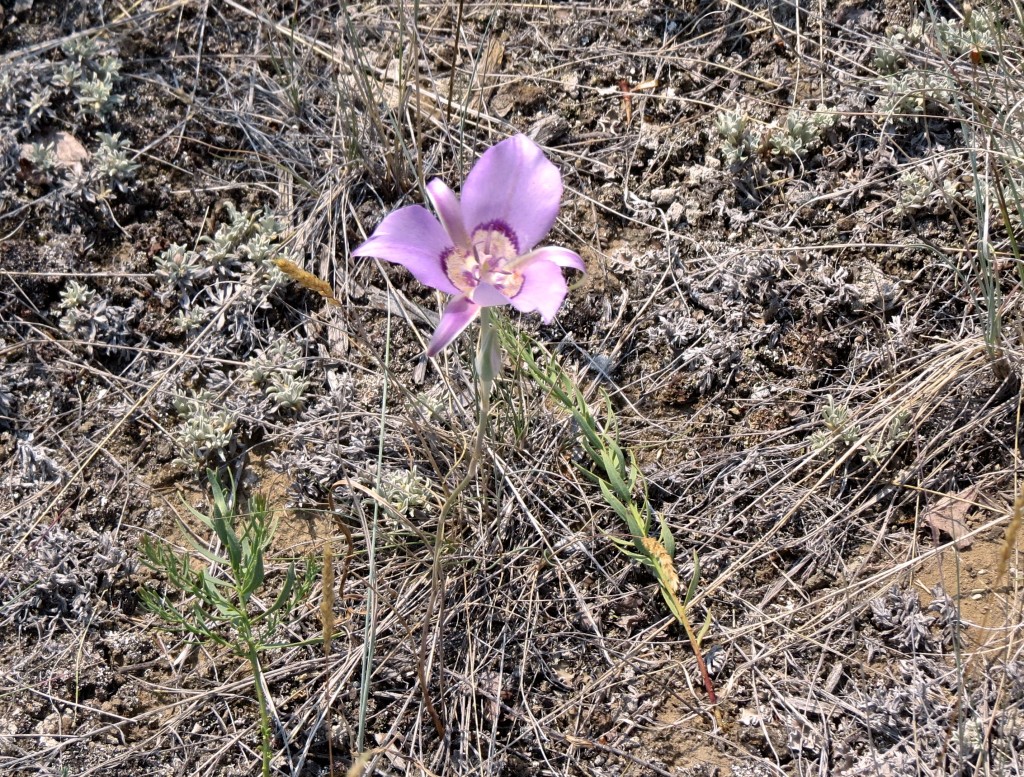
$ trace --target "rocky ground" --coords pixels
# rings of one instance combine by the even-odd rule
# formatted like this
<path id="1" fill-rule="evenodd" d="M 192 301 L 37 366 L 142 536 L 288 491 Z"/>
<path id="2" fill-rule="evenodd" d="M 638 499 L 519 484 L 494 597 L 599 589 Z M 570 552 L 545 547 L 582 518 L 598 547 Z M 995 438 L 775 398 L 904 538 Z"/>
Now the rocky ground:
<path id="1" fill-rule="evenodd" d="M 261 638 L 275 774 L 886 775 L 1019 773 L 1023 687 L 1017 533 L 1024 505 L 1020 489 L 1023 186 L 1021 40 L 1024 11 L 1018 4 L 875 2 L 482 3 L 44 2 L 3 3 L 0 61 L 0 767 L 14 775 L 249 775 L 260 771 L 260 720 L 251 666 L 234 651 L 238 628 L 214 623 L 209 639 L 169 629 L 146 601 L 188 613 L 194 601 L 145 551 L 166 547 L 219 576 L 207 469 L 238 486 L 238 510 L 262 493 L 278 521 L 251 612 L 268 612 L 293 571 L 297 588 Z M 565 198 L 550 242 L 576 249 L 587 263 L 554 324 L 516 315 L 509 326 L 543 342 L 642 471 L 650 504 L 675 537 L 675 569 L 694 595 L 689 607 L 719 702 L 711 705 L 692 650 L 648 570 L 619 551 L 623 523 L 578 465 L 585 462 L 578 423 L 510 356 L 495 393 L 483 461 L 438 538 L 440 507 L 466 473 L 476 427 L 471 333 L 430 362 L 422 354 L 444 300 L 398 268 L 349 255 L 394 207 L 426 201 L 422 184 L 437 175 L 455 188 L 485 148 L 519 131 L 535 139 L 564 174 Z M 295 283 L 274 262 L 283 258 L 331 284 L 333 301 Z M 322 638 L 325 611 L 335 620 L 329 656 Z"/>

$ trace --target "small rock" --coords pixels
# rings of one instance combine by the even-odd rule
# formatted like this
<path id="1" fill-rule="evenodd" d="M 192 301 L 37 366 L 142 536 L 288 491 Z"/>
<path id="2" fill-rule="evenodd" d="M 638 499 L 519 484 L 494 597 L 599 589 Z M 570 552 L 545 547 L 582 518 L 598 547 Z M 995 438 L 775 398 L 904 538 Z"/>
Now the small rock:
<path id="1" fill-rule="evenodd" d="M 660 206 L 666 205 L 672 202 L 678 198 L 679 192 L 678 187 L 673 186 L 669 187 L 661 187 L 653 189 L 650 193 L 650 198 L 653 203 Z"/>
<path id="2" fill-rule="evenodd" d="M 568 131 L 568 123 L 562 116 L 554 114 L 543 117 L 534 123 L 530 128 L 526 134 L 540 145 L 546 145 L 558 139 Z"/>

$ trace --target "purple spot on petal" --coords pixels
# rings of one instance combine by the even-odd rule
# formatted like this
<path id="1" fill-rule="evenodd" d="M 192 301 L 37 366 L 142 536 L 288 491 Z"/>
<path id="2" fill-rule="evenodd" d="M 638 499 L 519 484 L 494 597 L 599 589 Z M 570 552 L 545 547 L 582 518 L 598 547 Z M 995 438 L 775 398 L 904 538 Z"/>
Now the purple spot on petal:
<path id="1" fill-rule="evenodd" d="M 446 276 L 448 274 L 448 259 L 456 249 L 453 247 L 447 247 L 442 252 L 439 258 L 440 264 Z"/>
<path id="2" fill-rule="evenodd" d="M 478 225 L 472 232 L 475 234 L 481 231 L 492 231 L 500 233 L 509 240 L 515 250 L 515 254 L 519 255 L 521 249 L 521 245 L 518 237 L 512 228 L 504 221 L 500 219 L 496 219 Z"/>

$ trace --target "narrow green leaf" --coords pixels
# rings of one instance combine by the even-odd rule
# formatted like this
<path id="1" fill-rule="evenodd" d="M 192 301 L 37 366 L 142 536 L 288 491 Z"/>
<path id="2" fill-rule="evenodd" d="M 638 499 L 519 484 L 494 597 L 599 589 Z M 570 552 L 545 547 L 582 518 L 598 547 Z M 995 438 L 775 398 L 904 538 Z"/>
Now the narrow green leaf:
<path id="1" fill-rule="evenodd" d="M 248 602 L 251 596 L 262 584 L 264 580 L 265 574 L 263 554 L 260 551 L 256 553 L 251 566 L 246 571 L 245 578 L 240 593 L 241 598 L 243 602 Z"/>
<path id="2" fill-rule="evenodd" d="M 286 571 L 284 584 L 281 591 L 268 611 L 268 614 L 282 610 L 289 602 L 292 591 L 295 586 L 296 577 L 295 576 L 295 567 L 294 562 L 289 565 Z"/>
<path id="3" fill-rule="evenodd" d="M 694 570 L 683 601 L 684 605 L 688 605 L 695 595 L 697 591 L 700 581 L 700 569 L 698 556 L 696 551 L 693 551 Z"/>
<path id="4" fill-rule="evenodd" d="M 659 516 L 660 524 L 660 531 L 659 540 L 666 549 L 669 556 L 675 558 L 675 541 L 667 522 L 663 516 Z"/>
<path id="5" fill-rule="evenodd" d="M 708 607 L 704 623 L 696 636 L 697 638 L 697 649 L 699 650 L 702 642 L 704 638 L 710 630 L 711 622 L 711 611 Z"/>
<path id="6" fill-rule="evenodd" d="M 629 499 L 631 495 L 630 490 L 621 476 L 613 452 L 606 449 L 602 456 L 602 464 L 605 469 L 606 475 L 615 492 L 620 498 Z"/>
<path id="7" fill-rule="evenodd" d="M 629 513 L 626 507 L 611 490 L 606 481 L 599 479 L 599 485 L 606 501 L 628 526 L 629 522 Z"/>
<path id="8" fill-rule="evenodd" d="M 647 530 L 646 523 L 643 519 L 638 509 L 634 503 L 629 503 L 626 520 L 631 535 L 636 538 L 641 539 L 647 536 Z"/>
<path id="9" fill-rule="evenodd" d="M 229 560 L 210 551 L 189 528 L 179 518 L 177 521 L 182 533 L 190 545 L 202 556 L 212 564 L 225 566 L 229 566 Z M 206 525 L 212 530 L 212 523 Z M 193 510 L 196 515 L 200 514 Z M 205 515 L 200 517 L 205 519 Z"/>

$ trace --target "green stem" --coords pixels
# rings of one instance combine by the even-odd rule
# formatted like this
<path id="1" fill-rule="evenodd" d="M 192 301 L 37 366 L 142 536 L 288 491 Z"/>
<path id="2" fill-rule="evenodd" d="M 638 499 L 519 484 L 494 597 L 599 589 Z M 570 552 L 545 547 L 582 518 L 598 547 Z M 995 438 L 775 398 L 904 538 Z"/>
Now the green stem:
<path id="1" fill-rule="evenodd" d="M 260 714 L 262 769 L 263 777 L 270 777 L 271 746 L 270 741 L 270 721 L 267 698 L 264 693 L 262 679 L 262 672 L 256 647 L 251 641 L 246 641 L 247 650 L 246 655 L 248 659 L 253 673 L 256 696 Z"/>
<path id="2" fill-rule="evenodd" d="M 439 735 L 443 737 L 445 733 L 445 726 L 430 698 L 425 667 L 430 625 L 435 620 L 434 615 L 436 609 L 438 625 L 442 622 L 444 603 L 441 583 L 442 571 L 442 551 L 445 534 L 446 519 L 460 495 L 474 480 L 481 460 L 490 408 L 490 395 L 494 378 L 491 356 L 498 343 L 496 330 L 489 309 L 484 307 L 481 311 L 479 336 L 475 363 L 477 368 L 479 409 L 476 436 L 466 475 L 454 488 L 445 501 L 438 519 L 431 576 L 431 589 L 421 630 L 417 673 L 425 706 Z"/>

